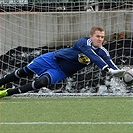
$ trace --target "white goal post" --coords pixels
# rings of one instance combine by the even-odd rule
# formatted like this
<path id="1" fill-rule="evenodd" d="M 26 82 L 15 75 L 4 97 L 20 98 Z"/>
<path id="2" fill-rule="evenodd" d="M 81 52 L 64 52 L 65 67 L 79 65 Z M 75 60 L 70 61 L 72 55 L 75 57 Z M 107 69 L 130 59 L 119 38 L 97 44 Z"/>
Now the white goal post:
<path id="1" fill-rule="evenodd" d="M 70 47 L 75 41 L 81 37 L 89 35 L 89 31 L 91 27 L 96 25 L 104 27 L 106 34 L 105 38 L 104 45 L 110 53 L 113 60 L 120 68 L 126 67 L 132 67 L 133 63 L 133 53 L 132 49 L 133 41 L 132 39 L 133 35 L 133 4 L 132 0 L 5 0 L 1 0 L 0 3 L 0 77 L 2 77 L 18 68 L 22 67 L 29 63 L 33 59 L 41 54 L 61 48 Z M 131 88 L 127 90 L 126 86 L 121 79 L 105 77 L 101 77 L 100 70 L 95 66 L 85 68 L 66 80 L 53 86 L 46 88 L 41 89 L 41 93 L 87 93 L 91 95 L 95 93 L 104 95 L 105 93 L 114 95 L 132 92 Z M 22 80 L 6 85 L 13 87 L 24 84 L 37 77 L 31 77 L 20 79 Z"/>

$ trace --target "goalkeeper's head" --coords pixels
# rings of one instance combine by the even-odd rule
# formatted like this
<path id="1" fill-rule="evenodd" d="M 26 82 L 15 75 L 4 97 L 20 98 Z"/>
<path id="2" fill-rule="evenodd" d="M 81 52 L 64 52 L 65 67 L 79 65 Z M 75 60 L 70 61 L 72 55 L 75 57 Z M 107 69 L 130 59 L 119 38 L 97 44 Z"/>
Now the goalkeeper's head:
<path id="1" fill-rule="evenodd" d="M 92 27 L 90 31 L 90 38 L 92 41 L 92 45 L 97 48 L 101 47 L 101 46 L 103 43 L 105 35 L 105 32 L 103 28 L 101 27 Z"/>

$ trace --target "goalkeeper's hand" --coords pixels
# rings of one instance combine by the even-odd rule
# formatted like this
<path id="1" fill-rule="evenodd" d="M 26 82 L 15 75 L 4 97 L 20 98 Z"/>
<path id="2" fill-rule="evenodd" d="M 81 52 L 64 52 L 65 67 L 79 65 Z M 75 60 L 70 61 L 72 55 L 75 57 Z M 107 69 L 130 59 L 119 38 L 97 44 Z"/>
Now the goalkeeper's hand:
<path id="1" fill-rule="evenodd" d="M 108 68 L 108 72 L 109 74 L 117 77 L 121 77 L 125 71 L 124 69 L 113 70 L 112 68 Z"/>

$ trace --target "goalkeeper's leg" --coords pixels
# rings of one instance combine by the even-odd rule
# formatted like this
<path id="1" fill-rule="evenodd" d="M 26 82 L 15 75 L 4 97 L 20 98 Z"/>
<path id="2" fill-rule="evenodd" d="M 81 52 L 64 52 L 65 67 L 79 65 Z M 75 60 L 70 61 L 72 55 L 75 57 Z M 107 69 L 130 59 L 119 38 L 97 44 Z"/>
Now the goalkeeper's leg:
<path id="1" fill-rule="evenodd" d="M 22 86 L 14 88 L 15 89 L 9 89 L 2 91 L 0 91 L 0 97 L 9 96 L 14 94 L 25 93 L 29 91 L 30 91 L 42 88 L 42 87 L 46 87 L 47 85 L 51 83 L 51 78 L 49 74 L 45 74 L 43 75 L 38 79 L 37 80 Z"/>
<path id="2" fill-rule="evenodd" d="M 3 87 L 3 85 L 5 85 L 7 83 L 11 82 L 16 81 L 22 77 L 25 77 L 31 74 L 33 74 L 33 72 L 26 67 L 22 69 L 19 69 L 10 74 L 7 75 L 1 79 L 0 80 L 0 89 L 4 88 Z"/>

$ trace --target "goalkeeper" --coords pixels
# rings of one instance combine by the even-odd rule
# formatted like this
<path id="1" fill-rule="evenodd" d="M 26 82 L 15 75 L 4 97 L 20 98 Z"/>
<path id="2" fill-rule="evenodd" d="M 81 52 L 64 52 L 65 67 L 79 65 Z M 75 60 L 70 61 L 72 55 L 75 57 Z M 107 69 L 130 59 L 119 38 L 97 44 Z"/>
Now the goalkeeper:
<path id="1" fill-rule="evenodd" d="M 108 52 L 102 45 L 103 41 L 104 41 L 105 33 L 104 29 L 101 27 L 92 27 L 90 31 L 90 36 L 81 38 L 77 41 L 75 43 L 72 47 L 58 50 L 44 54 L 43 54 L 36 58 L 30 63 L 26 66 L 13 72 L 13 73 L 7 75 L 1 79 L 0 80 L 0 88 L 2 89 L 6 83 L 12 82 L 17 80 L 21 78 L 22 77 L 26 77 L 26 76 L 35 74 L 39 76 L 40 77 L 36 80 L 22 86 L 17 87 L 13 89 L 9 88 L 10 89 L 5 89 L 0 91 L 0 97 L 10 96 L 10 95 L 29 92 L 27 91 L 37 90 L 48 85 L 56 84 L 56 83 L 61 81 L 77 72 L 77 71 L 94 63 L 96 65 L 103 71 L 115 76 L 118 76 L 123 74 L 124 70 L 120 70 L 112 61 Z"/>

